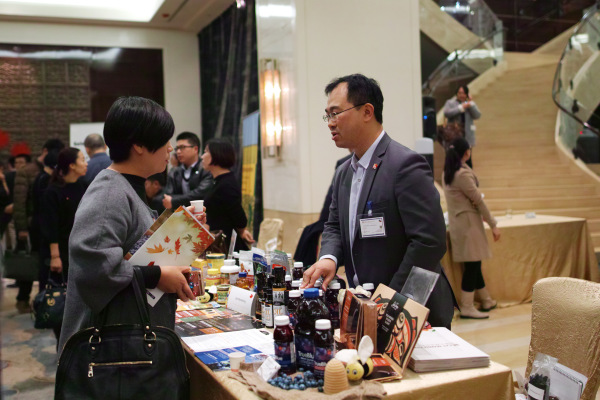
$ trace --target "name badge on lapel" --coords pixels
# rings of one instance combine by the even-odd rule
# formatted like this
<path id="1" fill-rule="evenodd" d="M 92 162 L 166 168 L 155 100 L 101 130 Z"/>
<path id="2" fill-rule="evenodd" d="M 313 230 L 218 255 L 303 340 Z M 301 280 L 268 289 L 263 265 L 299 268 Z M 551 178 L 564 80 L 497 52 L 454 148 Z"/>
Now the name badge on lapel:
<path id="1" fill-rule="evenodd" d="M 361 238 L 386 237 L 385 222 L 383 213 L 373 213 L 371 207 L 372 209 L 372 203 L 370 200 L 367 204 L 368 214 L 366 215 L 359 215 L 360 228 L 361 234 Z"/>

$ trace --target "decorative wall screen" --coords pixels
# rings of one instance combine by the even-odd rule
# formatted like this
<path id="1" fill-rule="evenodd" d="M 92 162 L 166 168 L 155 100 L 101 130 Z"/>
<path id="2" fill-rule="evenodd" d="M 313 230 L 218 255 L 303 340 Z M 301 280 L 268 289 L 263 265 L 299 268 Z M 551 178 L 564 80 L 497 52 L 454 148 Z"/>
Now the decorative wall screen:
<path id="1" fill-rule="evenodd" d="M 69 143 L 69 124 L 76 122 L 91 122 L 90 77 L 90 60 L 64 60 L 56 59 L 42 60 L 23 58 L 0 57 L 0 129 L 10 134 L 10 145 L 0 150 L 0 154 L 6 155 L 13 143 L 23 141 L 28 143 L 34 156 L 40 151 L 43 144 L 48 138 L 59 138 L 65 142 Z"/>

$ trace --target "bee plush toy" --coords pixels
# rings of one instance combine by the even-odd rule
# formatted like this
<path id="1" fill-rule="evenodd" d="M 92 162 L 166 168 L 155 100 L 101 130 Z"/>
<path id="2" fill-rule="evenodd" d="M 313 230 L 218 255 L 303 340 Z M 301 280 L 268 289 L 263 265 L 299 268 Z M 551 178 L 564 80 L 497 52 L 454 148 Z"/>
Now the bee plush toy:
<path id="1" fill-rule="evenodd" d="M 368 376 L 373 372 L 374 365 L 372 359 L 369 357 L 373 354 L 374 347 L 372 339 L 368 336 L 364 336 L 359 343 L 358 350 L 352 349 L 347 349 L 339 351 L 335 357 L 337 359 L 343 362 L 346 366 L 346 370 L 349 381 L 356 381 Z"/>

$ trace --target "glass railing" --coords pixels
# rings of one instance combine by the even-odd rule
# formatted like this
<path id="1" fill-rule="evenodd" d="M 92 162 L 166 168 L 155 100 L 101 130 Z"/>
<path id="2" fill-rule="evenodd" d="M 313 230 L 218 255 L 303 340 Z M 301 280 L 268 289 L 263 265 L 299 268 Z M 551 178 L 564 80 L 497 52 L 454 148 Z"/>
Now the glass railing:
<path id="1" fill-rule="evenodd" d="M 488 33 L 488 35 L 476 41 L 468 43 L 451 53 L 429 76 L 422 86 L 422 95 L 435 98 L 436 111 L 442 107 L 445 101 L 454 95 L 459 86 L 468 84 L 478 76 L 494 66 L 503 59 L 503 39 L 504 31 L 501 29 Z"/>
<path id="2" fill-rule="evenodd" d="M 459 1 L 453 0 L 438 0 L 437 2 L 441 10 L 452 16 L 452 17 L 481 38 L 487 37 L 493 32 L 500 30 L 502 22 L 483 0 L 472 0 L 468 1 L 464 0 Z"/>
<path id="3" fill-rule="evenodd" d="M 581 21 L 574 30 L 562 55 L 558 64 L 554 80 L 552 92 L 553 100 L 561 111 L 558 118 L 558 132 L 561 142 L 569 149 L 576 149 L 577 139 L 580 135 L 594 133 L 600 136 L 600 78 L 600 11 L 597 5 L 587 11 Z"/>

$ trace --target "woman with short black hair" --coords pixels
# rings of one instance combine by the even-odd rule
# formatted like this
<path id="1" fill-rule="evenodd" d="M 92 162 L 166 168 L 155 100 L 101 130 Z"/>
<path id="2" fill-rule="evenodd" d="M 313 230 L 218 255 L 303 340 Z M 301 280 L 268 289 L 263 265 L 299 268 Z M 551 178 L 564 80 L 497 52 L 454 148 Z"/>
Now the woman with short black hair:
<path id="1" fill-rule="evenodd" d="M 253 235 L 247 229 L 247 218 L 242 205 L 241 188 L 231 169 L 235 164 L 235 151 L 231 143 L 225 139 L 213 138 L 208 141 L 201 159 L 203 168 L 212 174 L 215 181 L 214 185 L 203 201 L 207 210 L 207 222 L 211 230 L 222 230 L 227 237 L 226 244 L 228 248 L 232 231 L 235 229 L 238 235 L 235 249 L 246 249 L 248 244 L 254 243 Z"/>
<path id="2" fill-rule="evenodd" d="M 482 219 L 491 227 L 494 241 L 500 240 L 500 231 L 497 227 L 497 222 L 489 211 L 478 188 L 479 184 L 477 179 L 471 168 L 465 163 L 471 157 L 471 147 L 465 138 L 459 138 L 452 142 L 446 153 L 443 180 L 443 185 L 448 211 L 450 240 L 452 245 L 452 257 L 454 262 L 464 262 L 464 270 L 461 287 L 461 302 L 460 306 L 461 318 L 471 318 L 480 319 L 490 317 L 486 312 L 496 307 L 497 303 L 491 297 L 486 288 L 481 269 L 481 260 L 490 258 L 491 256 Z M 482 303 L 479 312 L 474 306 L 474 297 L 476 291 Z"/>
<path id="3" fill-rule="evenodd" d="M 164 171 L 168 163 L 172 149 L 170 141 L 174 131 L 174 123 L 169 113 L 154 101 L 139 97 L 122 97 L 115 101 L 108 113 L 104 127 L 104 139 L 110 150 L 110 156 L 113 162 L 107 169 L 101 171 L 91 183 L 78 208 L 69 244 L 70 258 L 69 284 L 59 348 L 61 352 L 68 339 L 78 331 L 92 326 L 92 317 L 102 313 L 106 325 L 139 323 L 139 315 L 133 287 L 134 266 L 123 257 L 131 248 L 137 248 L 138 243 L 158 215 L 146 204 L 145 181 L 149 176 Z M 174 328 L 176 299 L 192 299 L 193 295 L 183 273 L 189 271 L 189 267 L 154 265 L 141 268 L 146 288 L 160 288 L 165 294 L 153 307 L 149 307 L 150 319 L 154 325 Z"/>

